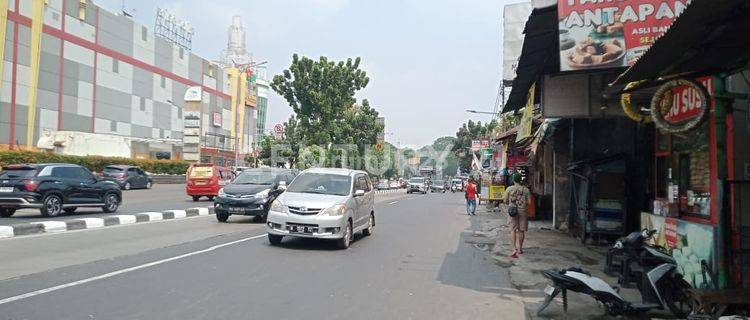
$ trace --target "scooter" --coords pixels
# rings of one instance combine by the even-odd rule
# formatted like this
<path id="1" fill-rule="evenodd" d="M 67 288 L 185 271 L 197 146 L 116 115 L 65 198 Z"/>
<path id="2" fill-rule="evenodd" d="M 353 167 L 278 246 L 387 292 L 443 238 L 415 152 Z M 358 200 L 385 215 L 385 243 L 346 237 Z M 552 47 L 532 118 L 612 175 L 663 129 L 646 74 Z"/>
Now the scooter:
<path id="1" fill-rule="evenodd" d="M 663 260 L 655 256 L 663 254 L 658 250 L 645 245 L 645 241 L 653 236 L 657 230 L 645 230 L 632 232 L 625 237 L 618 239 L 611 249 L 608 250 L 606 258 L 606 266 L 604 272 L 610 276 L 617 276 L 619 284 L 624 287 L 632 287 L 631 283 L 637 285 L 641 283 L 641 278 L 645 272 L 649 271 L 660 264 Z"/>
<path id="2" fill-rule="evenodd" d="M 601 279 L 593 276 L 579 268 L 569 268 L 565 270 L 557 270 L 553 269 L 543 271 L 543 275 L 553 281 L 552 285 L 548 285 L 544 291 L 546 295 L 545 300 L 537 311 L 538 316 L 558 294 L 562 293 L 564 311 L 567 311 L 567 291 L 577 292 L 589 295 L 604 305 L 606 312 L 612 316 L 658 309 L 663 310 L 667 307 L 677 318 L 685 318 L 692 310 L 692 302 L 689 294 L 690 284 L 686 282 L 678 272 L 675 260 L 670 256 L 647 246 L 645 250 L 656 250 L 653 253 L 655 258 L 661 259 L 661 263 L 646 273 L 641 279 L 641 284 L 638 288 L 641 294 L 642 300 L 641 304 L 627 301 L 619 295 L 619 288 L 611 286 Z"/>

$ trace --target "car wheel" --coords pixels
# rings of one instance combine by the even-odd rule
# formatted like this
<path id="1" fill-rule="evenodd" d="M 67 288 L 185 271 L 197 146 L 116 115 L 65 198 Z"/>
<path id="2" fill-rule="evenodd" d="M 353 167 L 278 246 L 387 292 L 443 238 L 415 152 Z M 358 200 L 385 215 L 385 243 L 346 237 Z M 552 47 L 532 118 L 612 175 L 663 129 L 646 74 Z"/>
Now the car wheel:
<path id="1" fill-rule="evenodd" d="M 152 183 L 153 182 L 149 181 L 146 183 L 146 187 L 144 188 L 148 189 L 151 189 L 152 187 Z"/>
<path id="2" fill-rule="evenodd" d="M 374 213 L 371 213 L 368 224 L 368 228 L 364 229 L 363 231 L 363 235 L 365 236 L 369 236 L 373 234 L 374 233 L 375 221 Z"/>
<path id="3" fill-rule="evenodd" d="M 195 202 L 199 201 L 200 197 L 201 196 L 192 196 L 193 201 Z"/>
<path id="4" fill-rule="evenodd" d="M 229 214 L 223 213 L 216 213 L 216 217 L 218 221 L 224 223 L 222 222 L 227 222 L 229 217 Z"/>
<path id="5" fill-rule="evenodd" d="M 67 214 L 71 214 L 75 212 L 78 209 L 75 207 L 72 207 L 68 208 L 64 208 L 64 212 Z"/>
<path id="6" fill-rule="evenodd" d="M 53 195 L 47 195 L 42 202 L 42 206 L 40 210 L 43 216 L 48 217 L 54 217 L 60 215 L 63 211 L 62 204 L 63 206 L 62 200 L 60 196 L 52 194 Z"/>
<path id="7" fill-rule="evenodd" d="M 347 226 L 343 237 L 337 241 L 337 247 L 341 249 L 347 249 L 349 246 L 353 237 L 353 230 L 352 223 L 348 221 Z"/>
<path id="8" fill-rule="evenodd" d="M 124 186 L 123 187 L 124 190 L 129 190 L 131 189 L 131 185 L 130 182 L 126 182 Z"/>
<path id="9" fill-rule="evenodd" d="M 283 237 L 284 236 L 271 234 L 269 232 L 268 237 L 268 239 L 271 245 L 279 245 L 282 241 Z"/>
<path id="10" fill-rule="evenodd" d="M 16 210 L 17 209 L 0 209 L 0 217 L 7 218 L 13 216 Z"/>
<path id="11" fill-rule="evenodd" d="M 112 213 L 116 212 L 120 204 L 120 200 L 118 196 L 114 193 L 109 193 L 105 195 L 104 200 L 104 205 L 102 208 L 103 212 L 108 213 Z"/>

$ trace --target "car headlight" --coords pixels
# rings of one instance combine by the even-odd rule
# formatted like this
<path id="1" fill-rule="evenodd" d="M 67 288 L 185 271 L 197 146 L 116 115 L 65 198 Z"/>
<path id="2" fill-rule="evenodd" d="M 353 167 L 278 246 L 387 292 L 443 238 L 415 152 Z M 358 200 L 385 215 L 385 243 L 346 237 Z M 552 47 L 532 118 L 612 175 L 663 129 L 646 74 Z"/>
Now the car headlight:
<path id="1" fill-rule="evenodd" d="M 266 189 L 262 191 L 255 194 L 254 197 L 257 198 L 264 198 L 268 197 L 270 190 L 271 189 Z"/>
<path id="2" fill-rule="evenodd" d="M 226 195 L 226 194 L 224 190 L 224 188 L 221 188 L 218 192 L 218 196 L 221 197 L 227 196 Z"/>
<path id="3" fill-rule="evenodd" d="M 288 207 L 282 203 L 278 200 L 275 200 L 271 205 L 270 210 L 273 211 L 283 213 L 288 213 Z"/>
<path id="4" fill-rule="evenodd" d="M 324 215 L 333 216 L 343 216 L 346 210 L 346 205 L 342 204 L 337 204 L 328 208 L 324 211 Z"/>

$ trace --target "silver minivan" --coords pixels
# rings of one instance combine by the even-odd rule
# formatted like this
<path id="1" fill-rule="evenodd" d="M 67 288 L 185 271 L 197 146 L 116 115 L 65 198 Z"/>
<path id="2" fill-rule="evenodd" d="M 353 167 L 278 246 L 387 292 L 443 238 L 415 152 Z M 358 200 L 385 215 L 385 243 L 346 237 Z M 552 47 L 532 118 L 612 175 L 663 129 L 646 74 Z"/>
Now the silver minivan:
<path id="1" fill-rule="evenodd" d="M 375 224 L 374 201 L 374 190 L 369 176 L 365 171 L 337 168 L 316 168 L 305 170 L 296 177 L 287 188 L 272 204 L 268 213 L 266 226 L 269 242 L 274 245 L 280 244 L 284 236 L 288 236 L 336 240 L 339 247 L 345 249 L 349 247 L 355 233 L 361 231 L 366 236 L 372 235 Z"/>

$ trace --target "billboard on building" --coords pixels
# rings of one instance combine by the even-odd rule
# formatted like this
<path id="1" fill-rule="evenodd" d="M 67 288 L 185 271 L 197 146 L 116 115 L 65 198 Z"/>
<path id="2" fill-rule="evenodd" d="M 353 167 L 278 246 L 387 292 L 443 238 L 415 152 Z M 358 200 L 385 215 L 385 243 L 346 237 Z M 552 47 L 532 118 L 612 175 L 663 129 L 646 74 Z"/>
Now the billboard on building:
<path id="1" fill-rule="evenodd" d="M 646 52 L 658 37 L 665 32 L 677 16 L 683 12 L 689 4 L 689 0 L 636 0 L 610 1 L 572 0 L 560 0 L 558 4 L 560 62 L 561 71 L 566 71 L 624 67 L 633 65 L 642 54 Z"/>
<path id="2" fill-rule="evenodd" d="M 505 84 L 510 84 L 516 76 L 516 72 L 523 45 L 525 24 L 532 10 L 531 3 L 527 2 L 511 4 L 504 6 L 503 19 L 503 80 Z"/>

